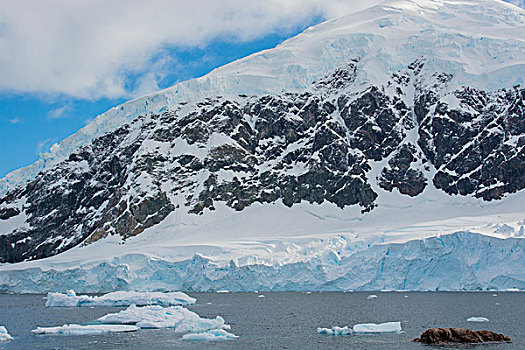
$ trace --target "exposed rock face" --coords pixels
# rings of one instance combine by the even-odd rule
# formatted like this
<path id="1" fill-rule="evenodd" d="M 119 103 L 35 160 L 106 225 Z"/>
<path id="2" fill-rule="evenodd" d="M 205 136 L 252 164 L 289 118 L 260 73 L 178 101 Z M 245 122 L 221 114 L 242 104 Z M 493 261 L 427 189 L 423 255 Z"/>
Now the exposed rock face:
<path id="1" fill-rule="evenodd" d="M 418 163 L 418 155 L 419 159 L 422 163 L 426 163 L 426 160 L 418 154 L 415 146 L 411 144 L 403 144 L 388 162 L 389 168 L 383 168 L 379 184 L 383 188 L 391 192 L 393 188 L 398 188 L 399 192 L 411 196 L 416 196 L 423 191 L 427 184 L 426 178 L 421 170 L 416 168 L 412 168 L 412 166 Z"/>
<path id="2" fill-rule="evenodd" d="M 493 332 L 487 330 L 473 331 L 469 329 L 459 328 L 433 328 L 422 333 L 421 337 L 413 340 L 413 341 L 433 345 L 452 343 L 474 343 L 497 342 L 511 342 L 510 338 L 502 334 Z"/>
<path id="3" fill-rule="evenodd" d="M 442 73 L 430 74 L 424 70 L 424 61 L 419 61 L 394 74 L 385 86 L 356 85 L 354 81 L 359 67 L 357 59 L 314 83 L 309 91 L 271 96 L 240 96 L 234 100 L 216 97 L 193 103 L 183 103 L 158 115 L 143 116 L 75 151 L 67 160 L 39 174 L 34 180 L 7 193 L 0 201 L 0 220 L 10 229 L 0 234 L 0 262 L 15 262 L 54 255 L 82 243 L 89 243 L 111 234 L 129 237 L 159 223 L 171 213 L 180 210 L 197 215 L 214 210 L 218 201 L 240 212 L 251 204 L 280 202 L 289 207 L 302 201 L 317 203 L 330 202 L 341 208 L 357 205 L 363 212 L 373 210 L 378 196 L 372 185 L 376 182 L 384 189 L 415 197 L 432 185 L 450 194 L 473 195 L 490 201 L 525 188 L 525 125 L 524 88 L 491 92 L 464 88 L 452 91 L 447 85 L 452 77 Z M 381 166 L 377 180 L 370 175 L 373 166 Z"/>

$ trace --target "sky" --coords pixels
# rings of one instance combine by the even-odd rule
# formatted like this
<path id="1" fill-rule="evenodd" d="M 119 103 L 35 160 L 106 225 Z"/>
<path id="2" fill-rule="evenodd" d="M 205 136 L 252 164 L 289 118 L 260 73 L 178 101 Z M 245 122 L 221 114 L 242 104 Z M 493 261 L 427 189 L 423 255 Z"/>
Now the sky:
<path id="1" fill-rule="evenodd" d="M 52 145 L 70 135 L 110 108 L 131 99 L 146 95 L 186 80 L 204 75 L 217 67 L 261 50 L 271 48 L 308 27 L 329 19 L 362 9 L 383 0 L 151 0 L 74 0 L 0 0 L 0 177 L 17 168 L 31 164 L 38 159 L 40 153 L 48 151 Z M 525 0 L 508 0 L 514 4 L 525 7 Z"/>

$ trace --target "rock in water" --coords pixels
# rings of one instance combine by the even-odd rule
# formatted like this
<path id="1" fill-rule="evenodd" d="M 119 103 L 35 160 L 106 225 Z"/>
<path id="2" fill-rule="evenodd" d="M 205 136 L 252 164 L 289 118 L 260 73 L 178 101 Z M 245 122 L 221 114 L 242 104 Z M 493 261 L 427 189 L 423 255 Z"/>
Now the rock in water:
<path id="1" fill-rule="evenodd" d="M 428 344 L 458 343 L 473 343 L 496 342 L 511 342 L 510 338 L 502 334 L 493 332 L 487 330 L 473 331 L 469 329 L 460 328 L 456 328 L 437 328 L 429 329 L 422 333 L 421 337 L 413 340 L 413 341 Z"/>

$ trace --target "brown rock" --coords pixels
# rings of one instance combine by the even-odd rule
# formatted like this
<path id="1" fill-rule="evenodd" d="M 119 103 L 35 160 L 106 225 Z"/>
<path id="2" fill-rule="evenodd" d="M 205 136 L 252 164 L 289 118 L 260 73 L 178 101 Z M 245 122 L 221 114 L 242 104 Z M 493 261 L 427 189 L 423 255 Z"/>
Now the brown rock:
<path id="1" fill-rule="evenodd" d="M 477 331 L 473 331 L 469 329 L 459 328 L 432 328 L 422 333 L 421 337 L 413 340 L 413 341 L 428 344 L 458 343 L 473 343 L 496 342 L 511 342 L 510 338 L 504 335 L 486 330 Z"/>

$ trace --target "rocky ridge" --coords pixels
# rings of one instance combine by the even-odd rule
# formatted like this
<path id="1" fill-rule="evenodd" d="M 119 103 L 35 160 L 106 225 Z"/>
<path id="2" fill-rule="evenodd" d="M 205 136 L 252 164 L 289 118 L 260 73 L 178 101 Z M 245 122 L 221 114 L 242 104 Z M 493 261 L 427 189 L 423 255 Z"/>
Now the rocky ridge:
<path id="1" fill-rule="evenodd" d="M 238 212 L 255 203 L 274 203 L 278 201 L 289 207 L 302 201 L 320 204 L 326 201 L 341 207 L 359 206 L 363 213 L 374 209 L 378 195 L 371 184 L 377 184 L 385 191 L 397 191 L 408 196 L 418 196 L 430 185 L 451 195 L 474 196 L 488 201 L 498 200 L 525 187 L 525 155 L 524 90 L 521 86 L 497 91 L 485 91 L 468 87 L 450 89 L 451 74 L 428 70 L 424 58 L 393 74 L 386 84 L 379 86 L 354 82 L 360 64 L 357 58 L 312 84 L 310 89 L 301 93 L 284 93 L 280 95 L 250 96 L 240 95 L 235 100 L 221 97 L 207 98 L 195 103 L 184 103 L 158 114 L 144 115 L 78 149 L 57 166 L 39 173 L 35 179 L 8 192 L 0 201 L 0 262 L 15 262 L 52 256 L 80 244 L 88 244 L 109 235 L 134 236 L 159 223 L 173 211 L 185 211 L 197 216 L 213 210 L 219 201 Z M 379 174 L 372 170 L 379 166 Z"/>

